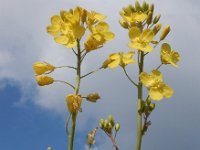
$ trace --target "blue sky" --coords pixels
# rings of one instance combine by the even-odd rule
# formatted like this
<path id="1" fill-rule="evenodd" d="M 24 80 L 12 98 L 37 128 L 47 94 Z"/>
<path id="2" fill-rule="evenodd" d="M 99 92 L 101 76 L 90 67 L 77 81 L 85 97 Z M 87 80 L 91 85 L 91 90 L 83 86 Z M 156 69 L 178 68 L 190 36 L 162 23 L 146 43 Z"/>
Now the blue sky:
<path id="1" fill-rule="evenodd" d="M 46 61 L 58 66 L 66 64 L 74 64 L 75 60 L 71 51 L 55 43 L 52 38 L 46 32 L 46 27 L 50 21 L 50 16 L 58 14 L 60 10 L 65 9 L 73 8 L 78 5 L 86 8 L 89 10 L 95 10 L 108 16 L 107 21 L 110 25 L 111 30 L 116 33 L 116 38 L 101 49 L 89 55 L 83 65 L 83 73 L 86 73 L 99 67 L 109 54 L 120 50 L 127 51 L 129 50 L 126 46 L 129 40 L 126 31 L 122 29 L 118 23 L 119 16 L 118 11 L 123 7 L 134 2 L 131 0 L 125 0 L 116 2 L 116 0 L 62 0 L 56 1 L 42 0 L 18 0 L 14 1 L 10 0 L 0 0 L 0 17 L 1 21 L 0 26 L 0 80 L 0 149 L 5 150 L 45 150 L 48 146 L 52 146 L 54 150 L 59 150 L 66 149 L 67 145 L 67 137 L 65 131 L 65 124 L 68 114 L 66 110 L 65 100 L 65 96 L 73 91 L 60 84 L 56 84 L 46 87 L 38 87 L 35 82 L 34 73 L 32 69 L 33 63 L 37 61 Z M 172 30 L 166 41 L 170 43 L 173 49 L 178 50 L 181 55 L 180 67 L 178 70 L 168 66 L 161 68 L 166 83 L 173 87 L 175 93 L 173 97 L 156 103 L 156 108 L 151 117 L 152 125 L 144 138 L 143 145 L 143 150 L 196 150 L 200 149 L 199 135 L 200 133 L 200 108 L 199 94 L 200 86 L 199 70 L 200 60 L 199 58 L 200 54 L 199 47 L 200 31 L 199 27 L 200 21 L 200 2 L 196 0 L 179 0 L 175 1 L 171 0 L 166 1 L 152 0 L 148 0 L 156 5 L 155 11 L 160 12 L 162 16 L 161 21 L 163 25 L 170 24 Z M 105 70 L 100 72 L 85 79 L 82 83 L 81 93 L 86 94 L 93 92 L 99 92 L 102 98 L 97 104 L 93 104 L 86 102 L 83 105 L 83 111 L 78 118 L 77 134 L 75 144 L 75 150 L 85 150 L 85 139 L 87 132 L 98 125 L 98 121 L 101 117 L 105 118 L 109 114 L 113 114 L 117 121 L 121 122 L 121 130 L 118 137 L 119 149 L 128 150 L 135 146 L 136 126 L 136 91 L 125 77 L 121 69 L 119 68 L 114 70 Z M 154 53 L 148 56 L 145 65 L 145 70 L 150 71 L 159 64 L 159 45 Z M 100 130 L 96 139 L 97 143 L 95 150 L 105 150 L 112 149 L 111 143 L 107 140 Z M 69 70 L 62 69 L 55 72 L 53 76 L 57 78 L 74 82 L 74 74 Z M 136 79 L 137 66 L 133 65 L 128 68 L 128 72 Z"/>

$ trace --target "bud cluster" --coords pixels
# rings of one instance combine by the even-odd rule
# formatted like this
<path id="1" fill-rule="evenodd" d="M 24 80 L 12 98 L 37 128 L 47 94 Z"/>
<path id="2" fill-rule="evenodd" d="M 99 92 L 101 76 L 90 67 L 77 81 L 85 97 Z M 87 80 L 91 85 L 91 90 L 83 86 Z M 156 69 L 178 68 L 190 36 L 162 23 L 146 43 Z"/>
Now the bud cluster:
<path id="1" fill-rule="evenodd" d="M 114 127 L 116 134 L 120 129 L 120 124 L 119 123 L 115 123 L 114 119 L 112 115 L 109 115 L 107 119 L 100 119 L 99 125 L 101 129 L 107 133 L 112 134 L 113 130 Z"/>

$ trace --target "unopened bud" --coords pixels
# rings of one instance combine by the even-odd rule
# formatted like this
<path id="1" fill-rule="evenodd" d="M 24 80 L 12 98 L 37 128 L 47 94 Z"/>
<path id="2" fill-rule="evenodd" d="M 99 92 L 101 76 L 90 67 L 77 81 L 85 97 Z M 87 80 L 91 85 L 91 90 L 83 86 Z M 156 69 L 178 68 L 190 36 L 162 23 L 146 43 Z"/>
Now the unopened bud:
<path id="1" fill-rule="evenodd" d="M 144 1 L 142 5 L 142 9 L 143 11 L 147 11 L 148 9 L 147 3 Z"/>
<path id="2" fill-rule="evenodd" d="M 117 133 L 120 129 L 120 125 L 121 124 L 117 123 L 115 125 L 115 130 Z"/>
<path id="3" fill-rule="evenodd" d="M 161 34 L 160 39 L 160 40 L 164 40 L 170 31 L 171 30 L 169 25 L 168 25 L 165 27 L 164 28 Z"/>
<path id="4" fill-rule="evenodd" d="M 50 147 L 48 147 L 47 150 L 52 150 L 52 148 Z"/>
<path id="5" fill-rule="evenodd" d="M 39 76 L 36 77 L 36 80 L 39 86 L 43 86 L 51 84 L 55 81 L 54 80 L 52 77 L 39 75 Z"/>
<path id="6" fill-rule="evenodd" d="M 95 102 L 94 103 L 99 99 L 100 99 L 100 97 L 98 93 L 92 93 L 88 95 L 87 95 L 86 99 L 91 102 Z"/>
<path id="7" fill-rule="evenodd" d="M 154 10 L 154 4 L 151 4 L 149 7 L 149 12 L 150 10 L 153 14 Z"/>
<path id="8" fill-rule="evenodd" d="M 135 7 L 133 5 L 129 5 L 129 7 L 131 11 L 132 12 L 136 12 Z"/>
<path id="9" fill-rule="evenodd" d="M 109 121 L 108 120 L 104 120 L 104 127 L 107 129 L 109 125 Z"/>
<path id="10" fill-rule="evenodd" d="M 153 29 L 154 35 L 156 35 L 160 30 L 162 25 L 159 23 L 155 25 Z"/>
<path id="11" fill-rule="evenodd" d="M 129 26 L 128 23 L 123 20 L 119 20 L 120 25 L 124 28 L 127 29 L 128 29 Z"/>
<path id="12" fill-rule="evenodd" d="M 87 10 L 83 9 L 82 15 L 81 18 L 82 23 L 84 23 L 86 21 L 87 15 Z"/>
<path id="13" fill-rule="evenodd" d="M 160 20 L 161 14 L 159 14 L 154 18 L 153 23 L 155 24 Z"/>
<path id="14" fill-rule="evenodd" d="M 138 1 L 135 2 L 135 7 L 136 11 L 141 11 L 141 7 Z"/>
<path id="15" fill-rule="evenodd" d="M 114 119 L 112 115 L 110 115 L 109 114 L 108 119 L 112 126 L 114 126 Z"/>
<path id="16" fill-rule="evenodd" d="M 148 14 L 146 22 L 149 26 L 152 22 L 152 17 L 153 13 L 150 11 Z"/>
<path id="17" fill-rule="evenodd" d="M 150 111 L 154 110 L 155 108 L 155 103 L 151 103 L 149 106 Z"/>

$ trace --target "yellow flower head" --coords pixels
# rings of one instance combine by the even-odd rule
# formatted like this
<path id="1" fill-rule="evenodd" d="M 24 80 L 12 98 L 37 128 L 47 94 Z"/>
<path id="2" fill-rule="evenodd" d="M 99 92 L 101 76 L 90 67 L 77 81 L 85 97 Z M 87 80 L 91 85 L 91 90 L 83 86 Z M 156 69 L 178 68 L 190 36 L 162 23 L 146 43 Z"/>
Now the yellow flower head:
<path id="1" fill-rule="evenodd" d="M 40 76 L 36 76 L 36 80 L 39 86 L 43 86 L 51 84 L 55 81 L 54 80 L 52 77 L 47 76 L 43 76 L 39 75 Z"/>
<path id="2" fill-rule="evenodd" d="M 153 31 L 151 29 L 147 29 L 142 32 L 141 32 L 139 28 L 135 27 L 132 27 L 129 31 L 129 37 L 131 41 L 131 43 L 129 45 L 130 48 L 132 48 L 146 52 L 150 52 L 154 49 L 153 48 L 150 44 L 151 41 L 153 41 L 154 35 Z"/>
<path id="3" fill-rule="evenodd" d="M 65 45 L 66 47 L 71 48 L 75 47 L 77 44 L 77 39 L 79 39 L 83 36 L 85 32 L 85 28 L 82 23 L 86 18 L 86 10 L 82 8 L 78 7 L 73 10 L 68 11 L 70 12 L 65 11 L 61 11 L 60 14 L 61 15 L 56 15 L 51 17 L 51 25 L 47 27 L 47 32 L 54 37 L 55 42 L 61 44 Z"/>
<path id="4" fill-rule="evenodd" d="M 87 13 L 88 18 L 87 25 L 90 26 L 100 21 L 104 21 L 102 20 L 106 19 L 106 16 L 97 12 L 93 11 Z"/>
<path id="5" fill-rule="evenodd" d="M 88 26 L 90 31 L 91 31 L 91 35 L 89 35 L 85 43 L 84 43 L 86 51 L 88 52 L 96 49 L 102 46 L 104 46 L 102 45 L 108 41 L 112 40 L 114 37 L 115 36 L 113 32 L 109 31 L 109 25 L 105 22 L 100 22 L 95 25 L 93 26 Z"/>
<path id="6" fill-rule="evenodd" d="M 87 141 L 88 145 L 94 145 L 95 144 L 95 140 L 94 140 L 97 129 L 98 128 L 94 128 L 91 132 L 87 134 Z"/>
<path id="7" fill-rule="evenodd" d="M 82 99 L 81 95 L 78 95 L 70 94 L 66 97 L 66 101 L 68 108 L 69 112 L 72 113 L 79 111 L 81 109 Z"/>
<path id="8" fill-rule="evenodd" d="M 142 72 L 140 75 L 140 81 L 147 87 L 149 91 L 149 95 L 151 99 L 156 100 L 161 100 L 165 97 L 166 98 L 170 98 L 173 94 L 173 90 L 170 86 L 166 85 L 163 81 L 163 78 L 161 72 L 157 70 L 153 70 L 150 74 L 145 73 L 147 72 Z"/>
<path id="9" fill-rule="evenodd" d="M 35 70 L 36 75 L 41 75 L 45 73 L 49 73 L 54 71 L 55 67 L 52 65 L 46 62 L 36 62 L 33 66 L 34 72 Z"/>
<path id="10" fill-rule="evenodd" d="M 163 43 L 161 47 L 161 51 L 160 56 L 161 54 L 161 60 L 162 64 L 170 64 L 175 67 L 178 67 L 177 63 L 180 59 L 180 57 L 179 53 L 171 49 L 171 46 L 167 43 Z"/>
<path id="11" fill-rule="evenodd" d="M 120 66 L 124 68 L 125 66 L 129 64 L 132 64 L 136 61 L 133 58 L 134 53 L 135 52 L 131 51 L 127 53 L 124 53 L 122 52 L 110 54 L 108 59 L 104 62 L 102 67 L 105 68 L 109 67 L 110 68 L 115 68 L 120 65 Z"/>

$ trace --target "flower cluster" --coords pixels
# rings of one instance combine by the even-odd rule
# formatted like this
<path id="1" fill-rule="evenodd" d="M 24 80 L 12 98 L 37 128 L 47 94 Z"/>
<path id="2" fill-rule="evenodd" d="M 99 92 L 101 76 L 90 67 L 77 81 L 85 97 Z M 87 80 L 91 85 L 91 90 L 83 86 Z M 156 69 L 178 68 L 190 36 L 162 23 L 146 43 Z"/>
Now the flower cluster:
<path id="1" fill-rule="evenodd" d="M 90 33 L 84 43 L 85 49 L 88 52 L 99 48 L 103 46 L 103 44 L 110 40 L 114 39 L 114 33 L 110 31 L 109 30 L 109 25 L 103 20 L 107 17 L 103 15 L 94 11 L 89 12 L 85 9 L 80 7 L 76 7 L 74 10 L 70 9 L 69 11 L 62 11 L 61 10 L 60 15 L 56 15 L 51 17 L 51 25 L 47 27 L 47 32 L 54 37 L 55 42 L 61 44 L 65 45 L 68 48 L 73 48 L 77 46 L 77 40 L 81 39 L 85 33 L 86 29 L 89 29 Z"/>

